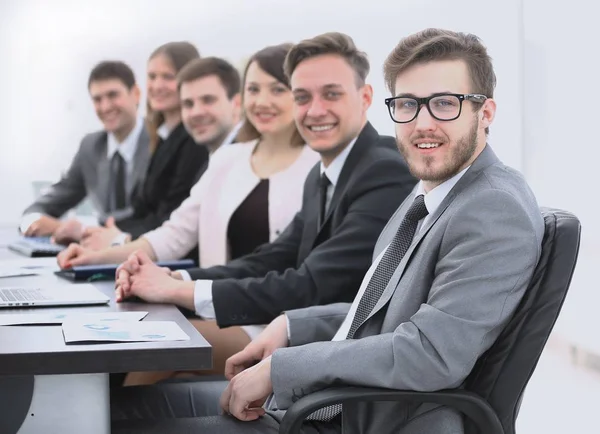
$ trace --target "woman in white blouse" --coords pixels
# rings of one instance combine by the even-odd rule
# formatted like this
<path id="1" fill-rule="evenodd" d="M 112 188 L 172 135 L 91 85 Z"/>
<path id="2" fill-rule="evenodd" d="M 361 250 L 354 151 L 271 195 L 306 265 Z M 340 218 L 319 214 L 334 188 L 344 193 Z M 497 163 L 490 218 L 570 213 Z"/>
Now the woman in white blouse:
<path id="1" fill-rule="evenodd" d="M 283 71 L 283 62 L 292 44 L 283 44 L 262 49 L 250 58 L 243 77 L 242 103 L 246 118 L 237 136 L 237 143 L 220 147 L 210 158 L 207 170 L 191 191 L 189 196 L 162 226 L 143 235 L 137 240 L 127 244 L 93 252 L 78 246 L 76 253 L 61 263 L 62 267 L 94 263 L 118 263 L 126 260 L 129 254 L 137 250 L 145 250 L 153 260 L 163 261 L 181 258 L 198 244 L 199 250 L 199 266 L 206 267 L 224 264 L 230 260 L 251 252 L 261 244 L 273 241 L 291 221 L 296 212 L 301 208 L 304 181 L 309 171 L 320 159 L 319 154 L 307 147 L 296 128 L 293 118 L 293 98 L 288 81 Z M 260 331 L 260 327 L 248 326 L 237 336 L 232 336 L 231 342 L 240 350 Z M 223 372 L 225 355 L 213 354 L 215 371 Z M 129 384 L 155 382 L 140 373 L 136 373 L 140 380 L 130 379 Z M 210 342 L 210 330 L 202 329 L 203 336 Z M 227 349 L 226 354 L 234 354 L 233 349 Z"/>
<path id="2" fill-rule="evenodd" d="M 206 267 L 223 264 L 251 252 L 261 244 L 273 241 L 289 223 L 301 206 L 304 181 L 309 171 L 319 160 L 319 155 L 305 145 L 294 124 L 292 111 L 293 100 L 283 69 L 283 62 L 290 45 L 284 44 L 262 49 L 252 57 L 244 73 L 242 102 L 246 118 L 237 136 L 235 144 L 223 146 L 211 156 L 208 169 L 197 184 L 192 188 L 190 196 L 160 228 L 143 236 L 151 245 L 156 259 L 160 261 L 182 257 L 198 243 L 199 249 L 199 266 Z"/>

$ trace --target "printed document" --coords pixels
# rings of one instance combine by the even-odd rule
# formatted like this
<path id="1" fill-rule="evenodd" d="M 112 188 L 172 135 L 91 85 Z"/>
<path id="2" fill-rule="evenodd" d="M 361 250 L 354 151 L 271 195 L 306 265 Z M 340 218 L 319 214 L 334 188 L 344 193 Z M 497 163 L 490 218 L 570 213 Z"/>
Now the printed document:
<path id="1" fill-rule="evenodd" d="M 181 341 L 190 340 L 189 336 L 180 328 L 176 322 L 170 321 L 143 321 L 139 322 L 123 321 L 114 321 L 110 322 L 92 321 L 71 320 L 63 323 L 62 327 L 65 343 L 109 342 L 147 342 L 170 341 Z"/>
<path id="2" fill-rule="evenodd" d="M 149 313 L 144 311 L 134 311 L 132 312 L 118 312 L 68 313 L 37 313 L 9 314 L 0 314 L 0 326 L 13 325 L 55 324 L 59 325 L 64 323 L 67 320 L 77 320 L 103 323 L 117 321 L 140 321 Z"/>

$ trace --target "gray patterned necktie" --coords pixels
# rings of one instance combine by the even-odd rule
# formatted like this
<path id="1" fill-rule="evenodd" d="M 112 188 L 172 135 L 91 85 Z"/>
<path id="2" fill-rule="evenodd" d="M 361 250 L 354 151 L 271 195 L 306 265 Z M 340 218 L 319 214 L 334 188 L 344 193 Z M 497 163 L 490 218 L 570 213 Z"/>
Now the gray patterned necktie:
<path id="1" fill-rule="evenodd" d="M 375 270 L 360 300 L 346 339 L 352 339 L 356 331 L 367 318 L 377 303 L 396 269 L 412 243 L 419 221 L 429 214 L 425 204 L 423 194 L 416 197 L 413 203 L 407 212 L 396 234 Z M 318 410 L 308 416 L 306 420 L 329 421 L 341 413 L 342 404 L 336 404 Z"/>

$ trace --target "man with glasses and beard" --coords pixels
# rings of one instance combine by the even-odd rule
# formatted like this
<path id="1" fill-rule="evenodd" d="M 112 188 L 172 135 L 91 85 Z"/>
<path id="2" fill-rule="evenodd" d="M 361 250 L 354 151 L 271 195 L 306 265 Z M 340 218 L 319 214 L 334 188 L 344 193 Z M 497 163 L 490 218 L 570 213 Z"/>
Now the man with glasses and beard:
<path id="1" fill-rule="evenodd" d="M 147 433 L 188 428 L 203 433 L 277 433 L 285 410 L 302 397 L 333 386 L 363 386 L 403 390 L 430 391 L 460 387 L 478 359 L 496 340 L 518 305 L 528 285 L 541 252 L 544 223 L 534 196 L 521 174 L 501 163 L 487 142 L 487 132 L 497 109 L 493 98 L 495 76 L 488 52 L 477 36 L 430 28 L 402 39 L 385 61 L 385 79 L 393 97 L 385 100 L 396 128 L 397 143 L 412 173 L 420 180 L 381 233 L 374 251 L 374 259 L 353 302 L 284 311 L 250 345 L 227 361 L 225 374 L 230 381 L 219 402 L 226 415 L 182 421 L 153 420 Z M 432 404 L 408 404 L 404 402 L 349 402 L 315 411 L 303 424 L 301 433 L 345 433 L 415 434 L 426 433 L 463 434 L 463 415 L 449 408 Z"/>

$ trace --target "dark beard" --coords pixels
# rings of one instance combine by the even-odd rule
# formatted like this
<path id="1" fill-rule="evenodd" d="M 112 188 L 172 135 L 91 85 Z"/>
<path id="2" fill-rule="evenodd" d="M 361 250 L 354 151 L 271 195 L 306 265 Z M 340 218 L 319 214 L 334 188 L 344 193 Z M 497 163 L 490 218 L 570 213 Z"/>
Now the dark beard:
<path id="1" fill-rule="evenodd" d="M 477 148 L 478 134 L 478 124 L 476 121 L 467 135 L 460 138 L 453 149 L 449 160 L 444 161 L 444 166 L 436 172 L 432 169 L 433 157 L 421 157 L 425 163 L 425 169 L 417 168 L 411 163 L 410 156 L 405 145 L 399 141 L 399 149 L 407 162 L 411 174 L 420 180 L 430 182 L 441 183 L 449 179 L 458 173 L 473 156 Z"/>

